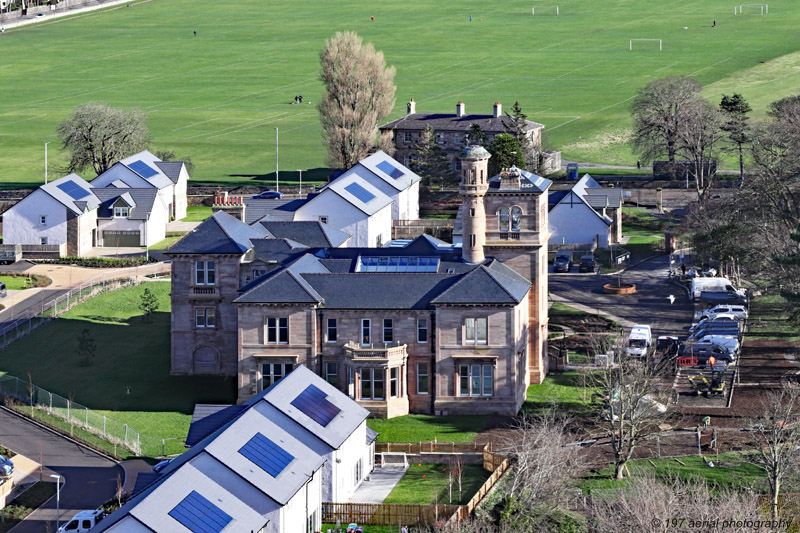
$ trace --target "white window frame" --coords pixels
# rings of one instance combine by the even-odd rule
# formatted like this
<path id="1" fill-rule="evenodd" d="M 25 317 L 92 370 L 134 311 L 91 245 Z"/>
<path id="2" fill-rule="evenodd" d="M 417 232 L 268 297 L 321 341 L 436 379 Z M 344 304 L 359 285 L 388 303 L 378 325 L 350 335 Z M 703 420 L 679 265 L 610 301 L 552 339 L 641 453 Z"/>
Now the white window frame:
<path id="1" fill-rule="evenodd" d="M 384 318 L 383 321 L 382 336 L 384 344 L 389 344 L 393 342 L 394 336 L 393 320 L 390 318 Z"/>
<path id="2" fill-rule="evenodd" d="M 195 328 L 202 329 L 211 329 L 215 328 L 215 308 L 211 307 L 195 307 Z"/>
<path id="3" fill-rule="evenodd" d="M 371 319 L 365 318 L 361 319 L 360 340 L 361 346 L 370 346 L 372 338 L 371 331 Z"/>
<path id="4" fill-rule="evenodd" d="M 264 390 L 284 377 L 293 369 L 294 365 L 291 363 L 261 363 L 260 367 L 261 379 L 260 379 L 262 390 Z M 269 368 L 269 373 L 264 373 L 265 366 Z M 269 384 L 265 384 L 265 379 L 268 379 Z"/>
<path id="5" fill-rule="evenodd" d="M 469 317 L 464 320 L 463 333 L 464 345 L 488 345 L 488 317 Z M 481 339 L 479 333 L 481 329 L 481 323 L 483 326 L 483 339 Z"/>
<path id="6" fill-rule="evenodd" d="M 521 207 L 515 205 L 509 208 L 509 222 L 511 231 L 515 232 L 519 232 L 520 230 L 522 220 L 523 212 Z M 515 224 L 514 218 L 515 213 L 519 213 Z"/>
<path id="7" fill-rule="evenodd" d="M 339 383 L 338 374 L 338 363 L 334 362 L 325 362 L 325 378 L 328 383 L 338 388 Z M 332 364 L 333 372 L 331 372 L 331 366 Z M 331 379 L 335 380 L 332 384 Z"/>
<path id="8" fill-rule="evenodd" d="M 493 396 L 494 380 L 494 365 L 490 363 L 464 363 L 459 366 L 459 378 L 458 382 L 459 388 L 459 397 L 486 397 Z M 466 380 L 466 391 L 464 384 Z"/>
<path id="9" fill-rule="evenodd" d="M 115 205 L 113 213 L 113 218 L 127 218 L 129 215 L 129 207 L 124 206 L 122 207 L 116 207 Z"/>
<path id="10" fill-rule="evenodd" d="M 429 368 L 428 363 L 416 363 L 415 370 L 416 394 L 421 395 L 425 395 L 429 394 L 430 388 L 430 379 Z M 421 391 L 420 384 L 420 380 L 421 376 L 425 378 L 425 391 Z M 421 372 L 421 369 L 424 369 L 424 372 Z"/>
<path id="11" fill-rule="evenodd" d="M 409 131 L 405 131 L 404 133 L 404 137 L 403 138 L 405 143 L 409 143 L 413 142 L 413 133 Z"/>
<path id="12" fill-rule="evenodd" d="M 212 286 L 216 286 L 216 268 L 215 261 L 205 260 L 195 261 L 195 285 Z"/>
<path id="13" fill-rule="evenodd" d="M 336 318 L 328 318 L 326 324 L 326 343 L 333 343 L 337 342 L 338 338 L 338 324 Z M 331 332 L 333 332 L 333 339 L 331 339 Z"/>
<path id="14" fill-rule="evenodd" d="M 363 368 L 359 370 L 361 379 L 359 386 L 360 397 L 362 400 L 375 401 L 386 401 L 386 384 L 386 370 L 383 368 Z M 380 397 L 376 397 L 376 383 L 383 383 L 383 395 Z M 365 383 L 369 383 L 370 396 L 363 396 Z M 365 380 L 364 378 L 365 372 L 369 377 Z M 376 379 L 376 375 L 381 375 L 381 379 Z"/>
<path id="15" fill-rule="evenodd" d="M 38 223 L 42 226 L 45 226 L 47 223 L 47 216 L 45 215 L 40 215 L 40 223 Z"/>
<path id="16" fill-rule="evenodd" d="M 400 386 L 401 382 L 400 377 L 400 367 L 390 367 L 389 370 L 389 398 L 395 398 L 402 397 L 402 392 Z"/>
<path id="17" fill-rule="evenodd" d="M 289 344 L 289 324 L 288 317 L 267 317 L 265 321 L 265 344 Z M 285 334 L 285 340 L 281 340 L 282 336 L 282 333 Z M 276 340 L 269 340 L 271 336 Z"/>
<path id="18" fill-rule="evenodd" d="M 429 334 L 428 323 L 428 318 L 417 318 L 417 343 L 424 344 L 428 343 Z M 422 340 L 420 334 L 423 330 L 425 333 L 425 340 Z"/>
<path id="19" fill-rule="evenodd" d="M 46 236 L 40 236 L 40 245 L 48 245 L 48 237 Z"/>

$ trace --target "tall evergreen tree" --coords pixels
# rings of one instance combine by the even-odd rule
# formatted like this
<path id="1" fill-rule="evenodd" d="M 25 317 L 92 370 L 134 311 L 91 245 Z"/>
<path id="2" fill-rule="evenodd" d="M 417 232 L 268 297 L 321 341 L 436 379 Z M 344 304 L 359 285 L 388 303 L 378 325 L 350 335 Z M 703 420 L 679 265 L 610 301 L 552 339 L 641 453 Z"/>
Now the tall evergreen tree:
<path id="1" fill-rule="evenodd" d="M 482 130 L 479 124 L 475 123 L 472 123 L 468 132 L 467 137 L 467 144 L 471 145 L 475 145 L 486 146 L 489 144 L 486 134 Z"/>
<path id="2" fill-rule="evenodd" d="M 527 116 L 523 111 L 518 101 L 515 101 L 511 114 L 505 113 L 512 121 L 513 130 L 512 134 L 521 148 L 524 162 L 523 168 L 532 172 L 536 172 L 538 168 L 538 157 L 533 148 L 533 144 L 527 132 Z"/>
<path id="3" fill-rule="evenodd" d="M 735 145 L 739 155 L 740 175 L 740 184 L 744 184 L 744 173 L 743 147 L 750 139 L 747 114 L 753 109 L 740 93 L 735 93 L 730 96 L 724 94 L 719 106 L 723 113 L 725 118 L 722 128 L 727 134 L 732 144 Z"/>
<path id="4" fill-rule="evenodd" d="M 444 150 L 437 143 L 434 129 L 429 125 L 427 125 L 420 133 L 417 143 L 417 148 L 418 158 L 413 165 L 414 169 L 423 179 L 427 185 L 436 184 L 442 185 L 454 181 L 455 176 L 448 158 Z"/>
<path id="5" fill-rule="evenodd" d="M 496 136 L 487 149 L 492 156 L 489 160 L 488 171 L 490 176 L 494 176 L 500 173 L 501 170 L 513 166 L 520 168 L 524 168 L 525 162 L 523 157 L 522 150 L 513 135 L 504 133 Z"/>

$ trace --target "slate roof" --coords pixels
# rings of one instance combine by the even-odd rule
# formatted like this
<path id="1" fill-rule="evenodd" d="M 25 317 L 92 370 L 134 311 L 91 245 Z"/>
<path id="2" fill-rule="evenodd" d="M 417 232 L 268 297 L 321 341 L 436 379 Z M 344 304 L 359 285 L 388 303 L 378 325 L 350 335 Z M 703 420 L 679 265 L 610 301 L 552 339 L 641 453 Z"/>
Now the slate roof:
<path id="1" fill-rule="evenodd" d="M 355 174 L 344 174 L 325 185 L 315 197 L 308 200 L 310 202 L 314 201 L 328 194 L 334 193 L 367 215 L 371 216 L 392 203 L 393 200 L 361 177 Z M 350 188 L 354 184 L 364 189 L 372 197 L 365 201 L 354 194 Z"/>
<path id="2" fill-rule="evenodd" d="M 80 215 L 86 207 L 90 210 L 95 209 L 99 204 L 98 198 L 92 193 L 90 184 L 78 175 L 73 173 L 38 187 L 59 202 L 75 214 Z M 84 196 L 74 198 L 65 192 L 59 185 L 66 186 L 72 181 L 72 187 L 77 186 L 87 194 Z"/>
<path id="3" fill-rule="evenodd" d="M 509 277 L 505 272 L 501 274 L 485 265 L 481 265 L 462 277 L 448 289 L 432 300 L 431 304 L 516 304 L 522 301 L 531 286 L 530 282 L 522 283 L 516 279 Z"/>
<path id="4" fill-rule="evenodd" d="M 98 211 L 98 218 L 113 218 L 113 205 L 117 200 L 121 198 L 132 207 L 135 207 L 131 211 L 128 218 L 134 220 L 146 220 L 153 207 L 158 195 L 157 189 L 151 188 L 147 189 L 141 188 L 133 188 L 119 189 L 112 187 L 106 188 L 93 188 L 92 191 L 101 201 Z"/>
<path id="5" fill-rule="evenodd" d="M 429 125 L 437 132 L 454 131 L 468 132 L 473 123 L 479 124 L 484 132 L 493 134 L 513 131 L 513 121 L 506 115 L 500 116 L 472 114 L 459 117 L 455 114 L 449 114 L 435 113 L 431 114 L 413 113 L 380 126 L 380 130 L 406 130 L 417 131 L 422 130 Z M 526 121 L 528 129 L 543 129 L 544 125 L 531 121 Z"/>
<path id="6" fill-rule="evenodd" d="M 268 216 L 275 220 L 292 221 L 295 216 L 295 211 L 307 202 L 307 199 L 296 199 L 292 200 L 284 199 L 261 199 L 245 198 L 245 223 L 252 224 L 261 219 Z"/>
<path id="7" fill-rule="evenodd" d="M 356 174 L 365 179 L 369 180 L 372 175 L 387 183 L 395 189 L 399 191 L 405 190 L 422 179 L 415 173 L 381 150 L 363 159 L 336 179 L 352 174 Z M 385 172 L 387 165 L 391 165 L 397 174 L 396 177 Z"/>
<path id="8" fill-rule="evenodd" d="M 243 405 L 226 405 L 196 404 L 194 410 L 189 430 L 185 441 L 186 447 L 191 447 L 204 439 L 222 427 L 232 419 L 240 414 L 246 407 Z"/>
<path id="9" fill-rule="evenodd" d="M 129 170 L 139 175 L 152 185 L 158 189 L 162 189 L 171 185 L 173 185 L 173 181 L 168 177 L 165 174 L 156 164 L 159 160 L 157 156 L 146 150 L 123 159 L 119 161 L 119 164 L 125 165 Z M 142 162 L 156 172 L 151 176 L 144 176 L 131 167 L 132 163 L 134 166 L 137 161 Z"/>
<path id="10" fill-rule="evenodd" d="M 348 234 L 323 223 L 316 221 L 278 221 L 261 219 L 253 225 L 259 225 L 266 230 L 266 237 L 274 239 L 289 239 L 310 247 L 339 247 L 351 238 Z"/>
<path id="11" fill-rule="evenodd" d="M 169 178 L 173 183 L 177 183 L 179 180 L 181 170 L 184 165 L 184 161 L 156 161 L 155 164 L 161 172 Z"/>
<path id="12" fill-rule="evenodd" d="M 522 169 L 516 169 L 521 173 L 520 182 L 520 190 L 524 192 L 534 191 L 537 192 L 544 192 L 552 185 L 552 181 Z M 500 187 L 501 178 L 499 174 L 489 179 L 489 192 L 497 192 Z M 504 192 L 510 190 L 505 188 Z"/>
<path id="13" fill-rule="evenodd" d="M 264 234 L 242 223 L 237 219 L 223 211 L 218 211 L 173 245 L 166 253 L 171 254 L 193 254 L 197 253 L 214 254 L 242 254 L 252 248 L 254 240 L 264 238 Z"/>

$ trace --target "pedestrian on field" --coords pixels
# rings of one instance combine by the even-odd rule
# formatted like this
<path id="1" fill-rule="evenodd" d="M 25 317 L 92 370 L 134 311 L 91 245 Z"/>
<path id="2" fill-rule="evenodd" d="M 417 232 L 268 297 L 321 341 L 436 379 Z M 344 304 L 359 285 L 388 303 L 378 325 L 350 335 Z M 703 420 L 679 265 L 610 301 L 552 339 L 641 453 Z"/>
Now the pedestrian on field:
<path id="1" fill-rule="evenodd" d="M 374 21 L 374 16 L 371 16 L 371 21 Z"/>
<path id="2" fill-rule="evenodd" d="M 686 267 L 684 263 L 682 263 L 681 267 L 682 277 L 685 277 L 686 275 Z"/>
<path id="3" fill-rule="evenodd" d="M 715 27 L 716 26 L 716 22 L 717 21 L 713 20 L 712 25 L 712 27 Z"/>
<path id="4" fill-rule="evenodd" d="M 469 19 L 471 23 L 472 20 L 472 15 L 470 13 Z"/>
<path id="5" fill-rule="evenodd" d="M 300 104 L 302 104 L 303 98 L 303 96 L 302 95 L 298 95 L 298 100 Z"/>
<path id="6" fill-rule="evenodd" d="M 197 32 L 195 29 L 194 32 L 193 31 L 195 38 L 197 36 Z"/>
<path id="7" fill-rule="evenodd" d="M 641 164 L 639 160 L 637 160 L 637 169 L 640 169 L 641 168 Z"/>

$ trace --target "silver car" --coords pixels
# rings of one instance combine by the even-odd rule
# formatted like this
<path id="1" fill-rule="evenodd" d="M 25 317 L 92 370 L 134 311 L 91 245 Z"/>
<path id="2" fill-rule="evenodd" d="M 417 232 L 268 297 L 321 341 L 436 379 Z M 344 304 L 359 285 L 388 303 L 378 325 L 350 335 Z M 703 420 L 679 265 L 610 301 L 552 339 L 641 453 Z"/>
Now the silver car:
<path id="1" fill-rule="evenodd" d="M 1 456 L 0 457 L 0 476 L 5 477 L 10 477 L 13 473 L 14 469 L 14 465 L 11 459 L 7 459 Z"/>

